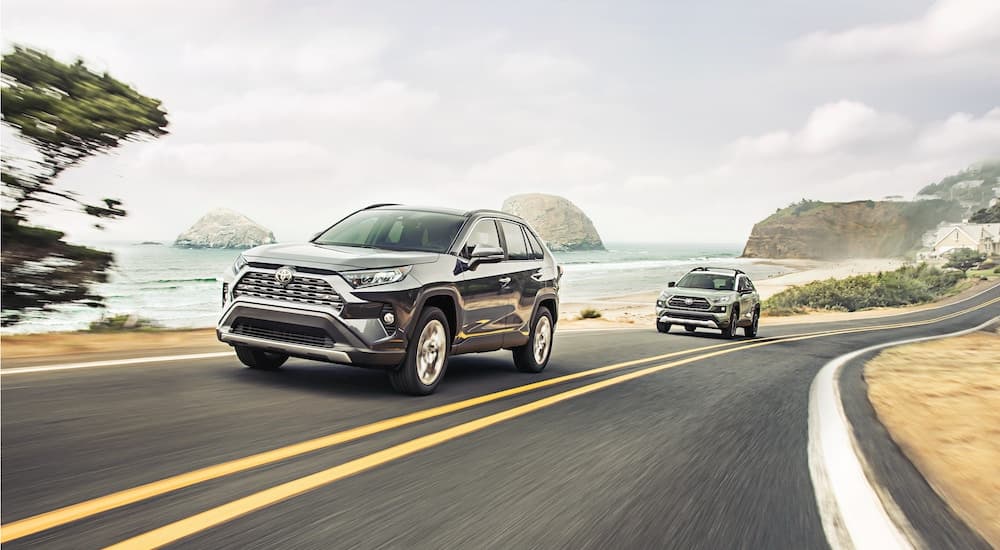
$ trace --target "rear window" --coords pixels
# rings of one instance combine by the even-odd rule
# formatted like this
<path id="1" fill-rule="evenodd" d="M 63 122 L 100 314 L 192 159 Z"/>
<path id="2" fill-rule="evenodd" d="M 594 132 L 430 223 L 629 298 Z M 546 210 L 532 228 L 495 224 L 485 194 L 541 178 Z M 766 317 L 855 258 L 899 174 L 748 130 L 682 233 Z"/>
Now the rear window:
<path id="1" fill-rule="evenodd" d="M 432 212 L 390 209 L 375 209 L 357 212 L 339 222 L 316 238 L 313 243 L 324 245 L 351 246 L 392 250 L 406 250 L 446 253 L 454 241 L 465 220 L 463 216 Z"/>
<path id="2" fill-rule="evenodd" d="M 501 221 L 500 223 L 504 236 L 507 247 L 508 258 L 512 260 L 520 260 L 531 259 L 531 254 L 528 249 L 521 226 L 511 222 Z"/>

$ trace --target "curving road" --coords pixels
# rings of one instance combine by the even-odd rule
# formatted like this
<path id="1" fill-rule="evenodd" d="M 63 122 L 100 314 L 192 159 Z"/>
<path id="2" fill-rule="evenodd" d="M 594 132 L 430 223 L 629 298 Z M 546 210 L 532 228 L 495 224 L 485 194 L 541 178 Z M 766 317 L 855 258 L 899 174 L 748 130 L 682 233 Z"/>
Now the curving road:
<path id="1" fill-rule="evenodd" d="M 661 335 L 653 329 L 558 333 L 553 358 L 542 376 L 517 373 L 506 352 L 454 358 L 438 393 L 422 399 L 397 396 L 379 372 L 292 360 L 278 373 L 242 369 L 232 356 L 27 373 L 11 360 L 2 368 L 2 538 L 5 548 L 175 545 L 194 548 L 375 548 L 826 548 L 828 544 L 810 475 L 808 451 L 810 386 L 820 367 L 840 355 L 879 343 L 969 329 L 1000 316 L 1000 285 L 975 296 L 926 311 L 859 321 L 761 328 L 762 339 L 728 342 L 708 332 Z M 893 491 L 927 501 L 911 507 L 949 513 L 928 491 Z M 861 423 L 863 400 L 845 399 L 849 417 Z M 864 444 L 871 452 L 897 454 L 893 446 Z M 934 528 L 925 519 L 909 518 L 917 531 Z M 920 484 L 919 478 L 902 476 L 886 483 Z M 979 540 L 965 532 L 964 540 L 974 547 Z"/>

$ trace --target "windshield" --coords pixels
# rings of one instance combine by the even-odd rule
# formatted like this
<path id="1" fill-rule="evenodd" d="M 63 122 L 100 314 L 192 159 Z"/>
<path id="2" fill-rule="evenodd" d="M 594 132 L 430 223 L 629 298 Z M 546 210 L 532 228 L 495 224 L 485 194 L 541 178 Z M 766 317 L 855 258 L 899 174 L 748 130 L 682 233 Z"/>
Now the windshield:
<path id="1" fill-rule="evenodd" d="M 715 290 L 734 290 L 735 284 L 735 276 L 700 272 L 698 273 L 691 272 L 682 277 L 675 287 Z"/>
<path id="2" fill-rule="evenodd" d="M 317 244 L 348 246 L 394 250 L 421 251 L 441 253 L 447 252 L 457 235 L 465 220 L 464 216 L 420 211 L 394 210 L 365 210 L 356 213 L 339 222 L 312 241 Z"/>

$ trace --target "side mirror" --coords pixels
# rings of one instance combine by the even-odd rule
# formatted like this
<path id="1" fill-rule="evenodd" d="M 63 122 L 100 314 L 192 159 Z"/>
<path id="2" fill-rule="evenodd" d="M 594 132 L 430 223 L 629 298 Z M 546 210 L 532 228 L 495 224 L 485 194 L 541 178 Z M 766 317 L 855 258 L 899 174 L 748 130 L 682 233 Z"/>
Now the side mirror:
<path id="1" fill-rule="evenodd" d="M 676 283 L 672 281 L 670 283 L 669 281 L 667 285 L 669 289 L 676 286 Z"/>
<path id="2" fill-rule="evenodd" d="M 476 245 L 470 256 L 470 269 L 474 269 L 478 264 L 485 263 L 494 263 L 503 261 L 504 257 L 504 251 L 500 248 L 481 245 Z"/>

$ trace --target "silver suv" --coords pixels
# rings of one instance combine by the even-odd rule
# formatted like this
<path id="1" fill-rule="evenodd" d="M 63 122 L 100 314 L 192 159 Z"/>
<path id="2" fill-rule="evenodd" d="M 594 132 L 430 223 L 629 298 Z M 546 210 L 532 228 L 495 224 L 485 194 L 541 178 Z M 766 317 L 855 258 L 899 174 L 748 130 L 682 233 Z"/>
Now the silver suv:
<path id="1" fill-rule="evenodd" d="M 656 325 L 659 332 L 668 333 L 672 325 L 681 325 L 689 332 L 693 332 L 699 327 L 721 330 L 726 337 L 732 338 L 736 336 L 737 328 L 742 327 L 747 338 L 757 336 L 761 308 L 759 296 L 751 280 L 744 272 L 737 269 L 698 267 L 685 274 L 679 281 L 668 283 L 668 288 L 661 293 L 656 302 Z"/>

